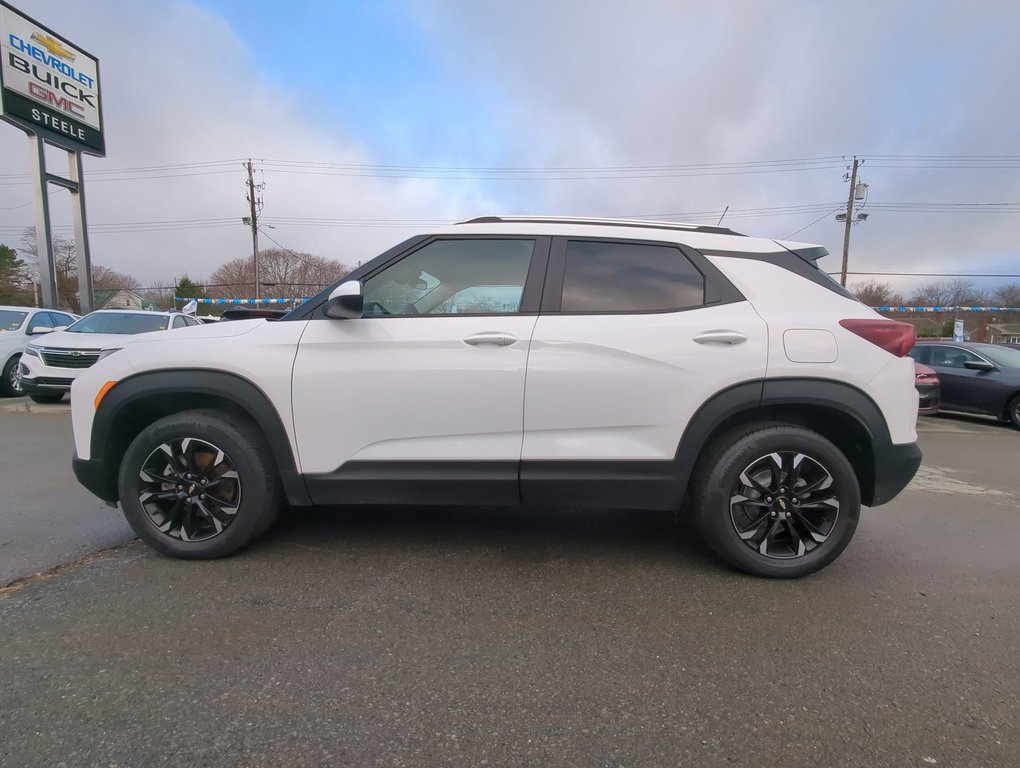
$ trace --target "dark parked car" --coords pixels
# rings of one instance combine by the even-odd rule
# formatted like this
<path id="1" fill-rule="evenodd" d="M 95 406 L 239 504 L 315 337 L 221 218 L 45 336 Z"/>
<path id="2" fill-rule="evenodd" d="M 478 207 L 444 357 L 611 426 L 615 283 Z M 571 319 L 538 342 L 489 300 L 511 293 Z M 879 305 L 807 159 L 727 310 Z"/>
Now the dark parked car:
<path id="1" fill-rule="evenodd" d="M 940 381 L 934 369 L 915 361 L 915 386 L 919 395 L 919 403 L 918 414 L 931 415 L 938 413 L 940 400 Z"/>
<path id="2" fill-rule="evenodd" d="M 1020 351 L 1003 345 L 957 342 L 920 342 L 909 353 L 916 361 L 935 369 L 941 384 L 941 410 L 991 415 L 1003 421 L 1009 421 L 1020 430 Z"/>

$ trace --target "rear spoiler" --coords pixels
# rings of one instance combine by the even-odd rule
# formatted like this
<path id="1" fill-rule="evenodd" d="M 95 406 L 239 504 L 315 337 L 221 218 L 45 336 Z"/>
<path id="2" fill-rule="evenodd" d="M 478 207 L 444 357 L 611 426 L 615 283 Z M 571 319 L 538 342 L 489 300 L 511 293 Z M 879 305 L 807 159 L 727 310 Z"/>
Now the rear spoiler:
<path id="1" fill-rule="evenodd" d="M 821 258 L 828 255 L 827 249 L 822 246 L 807 246 L 799 248 L 790 248 L 777 241 L 773 242 L 794 254 L 804 261 L 817 268 L 816 262 Z"/>

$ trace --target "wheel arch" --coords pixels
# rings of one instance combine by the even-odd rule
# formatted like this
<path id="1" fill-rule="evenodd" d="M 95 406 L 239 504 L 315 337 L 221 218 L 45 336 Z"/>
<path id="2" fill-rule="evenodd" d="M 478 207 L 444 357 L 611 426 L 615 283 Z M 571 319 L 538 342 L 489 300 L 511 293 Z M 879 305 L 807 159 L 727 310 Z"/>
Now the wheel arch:
<path id="1" fill-rule="evenodd" d="M 208 408 L 230 411 L 248 418 L 261 433 L 273 457 L 282 487 L 289 503 L 301 506 L 311 503 L 303 480 L 299 474 L 290 441 L 281 416 L 267 395 L 249 380 L 232 373 L 199 369 L 179 369 L 170 371 L 156 371 L 137 374 L 117 383 L 102 401 L 93 421 L 90 443 L 90 459 L 103 466 L 105 498 L 118 501 L 116 473 L 129 443 L 145 428 L 159 419 L 179 412 Z"/>
<path id="2" fill-rule="evenodd" d="M 713 441 L 726 432 L 744 425 L 762 421 L 779 421 L 809 428 L 830 440 L 846 455 L 854 470 L 860 486 L 862 503 L 870 505 L 876 497 L 875 446 L 891 443 L 887 425 L 880 409 L 867 394 L 853 386 L 837 381 L 808 378 L 791 378 L 753 381 L 736 385 L 716 394 L 699 409 L 689 423 L 679 443 L 675 459 L 680 486 L 686 488 L 701 456 Z"/>

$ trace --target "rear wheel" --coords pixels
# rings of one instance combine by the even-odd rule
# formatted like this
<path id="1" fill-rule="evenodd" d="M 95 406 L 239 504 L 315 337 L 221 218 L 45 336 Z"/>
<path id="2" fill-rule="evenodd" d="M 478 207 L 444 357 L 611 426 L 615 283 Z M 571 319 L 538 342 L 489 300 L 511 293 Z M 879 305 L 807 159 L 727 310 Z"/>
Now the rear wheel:
<path id="1" fill-rule="evenodd" d="M 231 554 L 264 532 L 275 518 L 279 504 L 278 482 L 272 457 L 259 431 L 247 419 L 219 411 L 190 411 L 169 416 L 149 426 L 129 445 L 120 468 L 119 493 L 125 516 L 137 535 L 148 545 L 168 556 L 189 559 L 211 559 Z"/>
<path id="2" fill-rule="evenodd" d="M 860 492 L 855 473 L 845 455 L 827 439 L 809 429 L 785 424 L 756 424 L 730 432 L 714 443 L 697 466 L 692 495 L 697 525 L 708 544 L 731 565 L 750 574 L 773 577 L 796 577 L 813 573 L 828 565 L 846 548 L 855 532 L 860 513 Z"/>
<path id="3" fill-rule="evenodd" d="M 13 396 L 22 396 L 23 390 L 21 383 L 20 364 L 20 354 L 14 356 L 4 364 L 2 372 L 2 378 L 0 378 L 0 396 L 10 397 Z"/>
<path id="4" fill-rule="evenodd" d="M 30 394 L 29 396 L 32 401 L 41 404 L 51 404 L 59 402 L 63 399 L 64 393 L 59 391 L 58 393 L 36 394 Z"/>

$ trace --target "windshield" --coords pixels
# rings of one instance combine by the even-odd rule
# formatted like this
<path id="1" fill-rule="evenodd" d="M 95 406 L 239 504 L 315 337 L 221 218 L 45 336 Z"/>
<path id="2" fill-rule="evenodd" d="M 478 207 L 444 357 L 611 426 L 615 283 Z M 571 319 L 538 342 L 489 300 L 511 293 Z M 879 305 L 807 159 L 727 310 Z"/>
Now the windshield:
<path id="1" fill-rule="evenodd" d="M 0 332 L 5 331 L 15 331 L 19 329 L 27 316 L 27 312 L 11 310 L 0 310 Z"/>
<path id="2" fill-rule="evenodd" d="M 148 332 L 166 330 L 169 320 L 168 316 L 145 313 L 125 313 L 103 312 L 89 315 L 70 326 L 66 331 L 74 333 L 109 334 L 136 334 Z"/>
<path id="3" fill-rule="evenodd" d="M 1020 368 L 1020 350 L 1002 346 L 994 345 L 982 345 L 973 347 L 975 350 L 988 358 L 994 363 L 1002 367 L 1011 368 Z"/>

